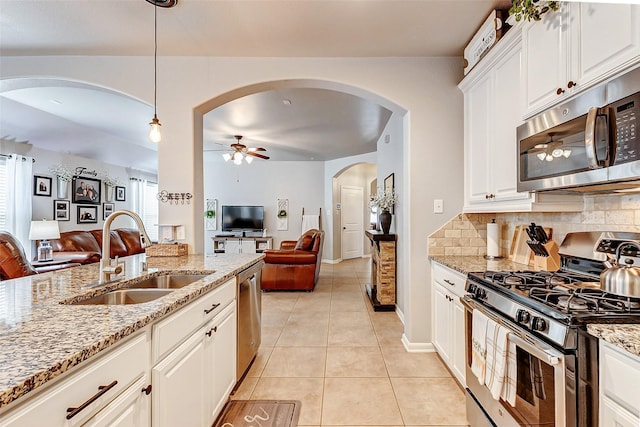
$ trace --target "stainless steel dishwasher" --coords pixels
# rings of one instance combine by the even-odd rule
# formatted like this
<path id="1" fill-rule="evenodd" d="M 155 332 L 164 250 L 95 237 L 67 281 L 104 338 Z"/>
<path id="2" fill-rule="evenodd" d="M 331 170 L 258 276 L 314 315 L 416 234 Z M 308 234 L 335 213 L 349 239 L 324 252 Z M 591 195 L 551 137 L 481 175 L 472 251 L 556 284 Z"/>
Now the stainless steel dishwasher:
<path id="1" fill-rule="evenodd" d="M 239 273 L 237 277 L 238 292 L 237 331 L 237 379 L 240 380 L 247 370 L 256 355 L 261 342 L 261 273 L 264 262 L 260 261 Z"/>

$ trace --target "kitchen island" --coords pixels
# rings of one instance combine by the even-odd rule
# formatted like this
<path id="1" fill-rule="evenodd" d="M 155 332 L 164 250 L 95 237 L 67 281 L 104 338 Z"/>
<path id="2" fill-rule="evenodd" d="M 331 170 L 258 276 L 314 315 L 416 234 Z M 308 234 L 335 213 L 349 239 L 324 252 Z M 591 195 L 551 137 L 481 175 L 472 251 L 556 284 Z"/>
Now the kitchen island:
<path id="1" fill-rule="evenodd" d="M 149 258 L 142 254 L 121 259 L 125 273 L 109 284 L 86 289 L 81 287 L 99 280 L 99 267 L 98 263 L 0 282 L 0 404 L 0 410 L 15 401 L 35 390 L 74 367 L 81 364 L 138 331 L 172 313 L 199 297 L 213 290 L 263 258 L 264 254 L 220 254 L 215 256 L 191 255 L 180 257 Z M 71 303 L 118 288 L 120 281 L 164 272 L 176 272 L 194 274 L 208 274 L 205 278 L 148 303 L 124 305 L 72 305 Z"/>

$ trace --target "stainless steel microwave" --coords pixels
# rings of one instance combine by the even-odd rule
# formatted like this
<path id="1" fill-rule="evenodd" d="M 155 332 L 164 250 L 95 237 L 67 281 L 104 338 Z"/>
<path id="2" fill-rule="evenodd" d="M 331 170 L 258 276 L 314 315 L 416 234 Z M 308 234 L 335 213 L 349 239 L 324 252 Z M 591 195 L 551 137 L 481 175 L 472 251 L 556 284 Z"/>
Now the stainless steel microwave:
<path id="1" fill-rule="evenodd" d="M 638 123 L 640 119 L 640 66 L 634 70 L 607 83 L 593 88 L 562 105 L 549 110 L 531 119 L 517 128 L 518 148 L 518 191 L 544 191 L 561 189 L 585 192 L 608 191 L 632 187 L 640 187 L 640 139 L 638 135 Z"/>

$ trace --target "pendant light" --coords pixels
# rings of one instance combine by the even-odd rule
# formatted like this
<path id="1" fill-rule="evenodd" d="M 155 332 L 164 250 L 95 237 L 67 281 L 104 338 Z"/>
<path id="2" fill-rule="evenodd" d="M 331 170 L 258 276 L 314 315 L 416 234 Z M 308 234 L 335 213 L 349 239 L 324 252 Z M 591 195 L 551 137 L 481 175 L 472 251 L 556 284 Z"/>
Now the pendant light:
<path id="1" fill-rule="evenodd" d="M 154 2 L 154 115 L 152 121 L 149 123 L 150 127 L 149 138 L 152 142 L 159 143 L 162 138 L 160 127 L 161 125 L 157 116 L 157 48 L 157 7 L 158 7 L 156 2 Z"/>

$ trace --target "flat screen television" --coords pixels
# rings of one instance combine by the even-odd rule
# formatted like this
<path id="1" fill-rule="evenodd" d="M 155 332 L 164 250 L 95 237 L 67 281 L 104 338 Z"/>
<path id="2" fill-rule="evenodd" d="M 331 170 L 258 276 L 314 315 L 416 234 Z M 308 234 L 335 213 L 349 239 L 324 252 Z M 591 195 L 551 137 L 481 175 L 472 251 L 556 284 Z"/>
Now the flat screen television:
<path id="1" fill-rule="evenodd" d="M 222 205 L 222 231 L 238 232 L 255 231 L 262 231 L 264 227 L 264 206 L 228 206 Z"/>

